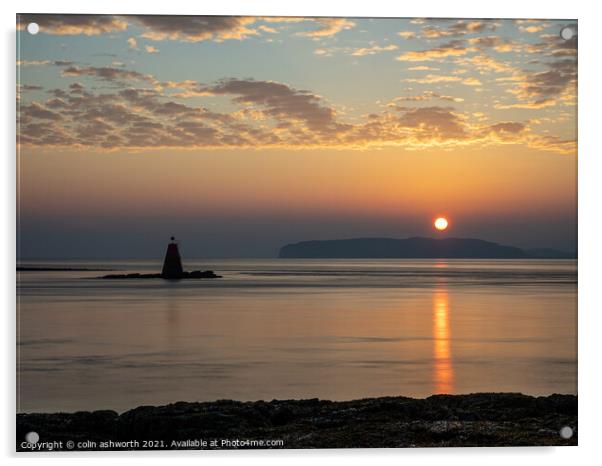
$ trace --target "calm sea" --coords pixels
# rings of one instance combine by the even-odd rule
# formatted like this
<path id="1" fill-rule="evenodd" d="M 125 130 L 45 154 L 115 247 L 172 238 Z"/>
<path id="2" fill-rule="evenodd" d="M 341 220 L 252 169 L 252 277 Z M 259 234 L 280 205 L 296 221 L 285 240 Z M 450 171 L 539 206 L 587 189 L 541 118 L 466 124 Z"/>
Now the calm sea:
<path id="1" fill-rule="evenodd" d="M 577 393 L 577 263 L 569 260 L 272 260 L 216 260 L 185 263 L 185 269 L 211 269 L 224 276 L 218 280 L 101 280 L 96 277 L 110 272 L 88 271 L 18 272 L 17 288 L 18 310 L 18 412 L 44 412 L 107 409 L 121 411 L 141 405 L 167 404 L 178 401 L 285 399 L 316 397 L 337 400 L 394 395 L 422 397 L 436 393 L 519 392 L 530 394 Z M 159 272 L 160 262 L 33 262 L 21 265 L 113 269 L 125 272 Z"/>

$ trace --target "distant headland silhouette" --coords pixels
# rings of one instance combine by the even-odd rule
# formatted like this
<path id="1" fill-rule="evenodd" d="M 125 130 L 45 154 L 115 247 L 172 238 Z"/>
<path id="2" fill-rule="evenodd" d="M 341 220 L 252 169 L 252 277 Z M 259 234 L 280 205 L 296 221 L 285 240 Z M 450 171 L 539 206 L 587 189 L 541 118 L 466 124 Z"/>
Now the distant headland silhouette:
<path id="1" fill-rule="evenodd" d="M 478 239 L 462 238 L 451 238 L 437 239 L 425 237 L 413 237 L 404 239 L 384 238 L 360 238 L 348 239 L 303 241 L 283 246 L 279 252 L 278 258 L 357 258 L 369 258 L 373 259 L 384 258 L 415 258 L 468 259 L 472 258 L 485 259 L 575 258 L 576 254 L 550 249 L 533 249 L 527 250 Z"/>
<path id="2" fill-rule="evenodd" d="M 161 273 L 151 274 L 142 274 L 138 273 L 126 274 L 112 274 L 103 276 L 102 279 L 135 279 L 158 278 L 169 280 L 191 279 L 210 278 L 221 278 L 221 276 L 217 275 L 212 271 L 197 271 L 187 272 L 183 270 L 181 256 L 179 250 L 178 243 L 172 235 L 167 248 Z"/>

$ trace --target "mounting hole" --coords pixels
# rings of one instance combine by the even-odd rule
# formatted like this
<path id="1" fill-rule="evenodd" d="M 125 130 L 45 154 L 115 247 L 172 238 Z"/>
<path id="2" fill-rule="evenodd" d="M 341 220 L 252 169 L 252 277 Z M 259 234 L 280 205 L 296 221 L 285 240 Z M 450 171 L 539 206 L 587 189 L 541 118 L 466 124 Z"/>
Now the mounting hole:
<path id="1" fill-rule="evenodd" d="M 25 440 L 29 443 L 34 444 L 38 442 L 40 437 L 38 433 L 34 431 L 31 431 L 25 435 Z"/>
<path id="2" fill-rule="evenodd" d="M 562 439 L 570 439 L 573 435 L 573 430 L 572 428 L 568 426 L 565 426 L 560 429 L 559 433 Z"/>
<path id="3" fill-rule="evenodd" d="M 565 27 L 561 29 L 560 34 L 561 38 L 565 40 L 569 40 L 573 38 L 575 34 L 575 31 L 570 27 Z"/>
<path id="4" fill-rule="evenodd" d="M 27 25 L 27 31 L 32 35 L 36 35 L 39 31 L 39 26 L 37 23 L 33 22 Z"/>

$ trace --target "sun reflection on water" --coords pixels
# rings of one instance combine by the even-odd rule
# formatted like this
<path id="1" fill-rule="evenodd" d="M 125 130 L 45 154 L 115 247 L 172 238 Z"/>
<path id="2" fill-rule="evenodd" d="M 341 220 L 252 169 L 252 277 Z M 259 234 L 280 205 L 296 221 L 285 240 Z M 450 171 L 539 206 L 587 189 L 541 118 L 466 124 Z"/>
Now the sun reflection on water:
<path id="1" fill-rule="evenodd" d="M 438 394 L 449 393 L 453 393 L 454 389 L 454 376 L 451 353 L 450 343 L 449 308 L 449 303 L 448 294 L 446 289 L 439 288 L 435 290 L 433 304 L 433 337 L 434 345 L 433 349 L 434 355 L 434 393 Z"/>

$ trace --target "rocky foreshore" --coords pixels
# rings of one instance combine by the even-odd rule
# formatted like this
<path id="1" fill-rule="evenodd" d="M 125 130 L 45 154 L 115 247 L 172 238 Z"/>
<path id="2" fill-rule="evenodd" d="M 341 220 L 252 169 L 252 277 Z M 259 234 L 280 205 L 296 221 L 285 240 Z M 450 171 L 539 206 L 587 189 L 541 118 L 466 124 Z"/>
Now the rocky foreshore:
<path id="1" fill-rule="evenodd" d="M 546 446 L 577 445 L 577 397 L 572 395 L 554 395 L 539 397 L 510 393 L 481 393 L 466 395 L 436 395 L 423 399 L 389 397 L 337 402 L 314 399 L 243 402 L 226 400 L 194 403 L 180 402 L 164 406 L 142 406 L 120 414 L 112 411 L 17 415 L 17 450 L 105 450 L 261 448 L 364 448 L 492 446 Z M 31 432 L 39 433 L 39 441 L 35 444 L 25 442 L 26 435 Z M 567 440 L 558 433 L 565 426 L 572 428 L 573 436 Z"/>

